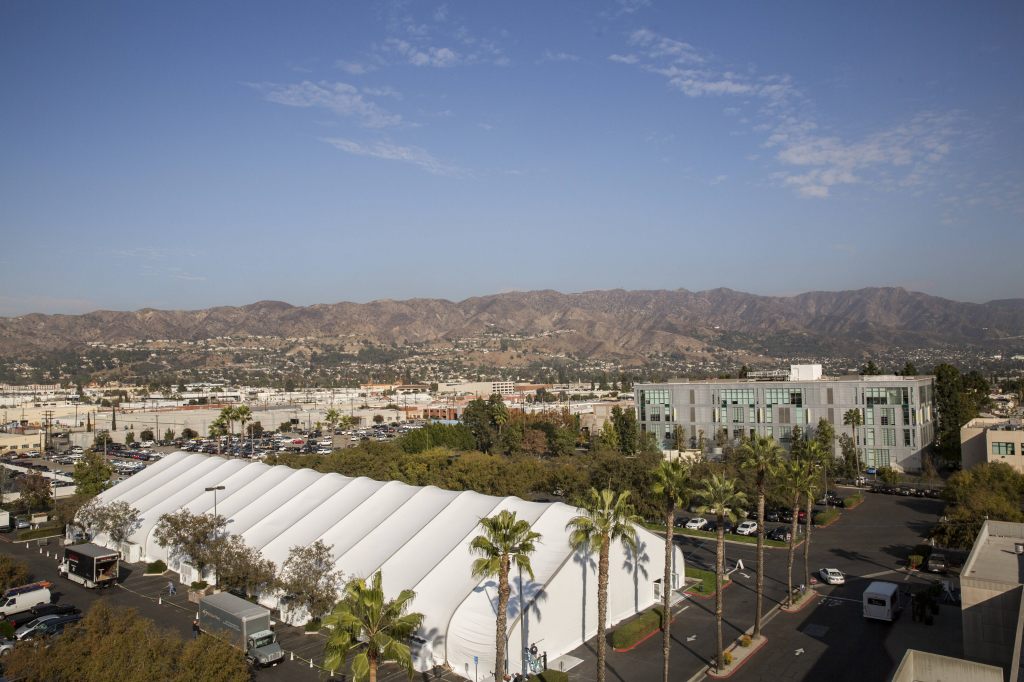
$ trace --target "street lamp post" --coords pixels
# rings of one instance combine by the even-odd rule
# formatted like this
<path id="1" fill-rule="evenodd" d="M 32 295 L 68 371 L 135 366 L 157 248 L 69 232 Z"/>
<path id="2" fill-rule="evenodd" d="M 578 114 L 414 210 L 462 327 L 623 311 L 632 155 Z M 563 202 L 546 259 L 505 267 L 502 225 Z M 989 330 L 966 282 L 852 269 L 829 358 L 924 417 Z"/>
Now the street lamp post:
<path id="1" fill-rule="evenodd" d="M 521 565 L 517 562 L 519 582 L 519 605 L 521 645 L 521 672 L 524 679 L 527 677 L 527 651 L 528 651 L 525 615 L 523 603 L 523 589 L 522 570 Z"/>
<path id="2" fill-rule="evenodd" d="M 213 492 L 214 496 L 214 514 L 215 524 L 218 517 L 217 510 L 217 492 L 226 489 L 222 484 L 217 486 L 208 487 L 204 488 L 206 492 Z M 218 567 L 215 561 L 214 566 L 214 585 L 218 584 Z M 203 579 L 201 575 L 199 579 Z"/>

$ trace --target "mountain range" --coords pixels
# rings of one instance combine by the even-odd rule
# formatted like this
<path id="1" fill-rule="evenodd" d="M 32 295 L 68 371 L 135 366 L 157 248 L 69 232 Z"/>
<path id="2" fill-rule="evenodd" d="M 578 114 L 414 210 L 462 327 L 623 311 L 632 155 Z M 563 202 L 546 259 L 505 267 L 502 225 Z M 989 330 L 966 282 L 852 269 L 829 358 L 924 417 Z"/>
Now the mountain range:
<path id="1" fill-rule="evenodd" d="M 624 354 L 695 351 L 709 344 L 773 355 L 799 350 L 823 352 L 900 346 L 904 347 L 1022 345 L 1024 336 L 1024 299 L 1007 299 L 978 304 L 955 301 L 899 288 L 872 288 L 834 292 L 810 292 L 792 296 L 762 296 L 722 288 L 704 291 L 672 290 L 600 290 L 566 294 L 549 290 L 502 293 L 454 302 L 440 299 L 379 300 L 361 304 L 346 302 L 300 306 L 274 301 L 190 311 L 145 309 L 129 312 L 97 311 L 79 315 L 31 314 L 0 319 L 0 355 L 11 357 L 28 352 L 82 347 L 90 342 L 110 344 L 155 339 L 186 341 L 243 335 L 327 340 L 345 338 L 377 344 L 431 343 L 496 332 L 545 339 L 541 346 L 552 352 L 572 352 L 581 357 L 611 357 Z"/>

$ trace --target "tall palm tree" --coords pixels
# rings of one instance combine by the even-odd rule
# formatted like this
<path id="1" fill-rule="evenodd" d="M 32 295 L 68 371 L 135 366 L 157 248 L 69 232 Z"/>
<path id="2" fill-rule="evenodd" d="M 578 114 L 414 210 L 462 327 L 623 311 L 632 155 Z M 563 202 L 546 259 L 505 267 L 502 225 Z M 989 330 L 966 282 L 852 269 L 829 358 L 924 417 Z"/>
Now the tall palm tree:
<path id="1" fill-rule="evenodd" d="M 724 667 L 724 646 L 722 629 L 723 613 L 723 601 L 722 586 L 725 572 L 724 565 L 724 525 L 726 519 L 735 520 L 739 509 L 747 504 L 746 495 L 736 489 L 735 481 L 729 479 L 723 474 L 713 474 L 708 478 L 704 479 L 701 486 L 696 493 L 698 498 L 703 501 L 699 512 L 714 514 L 717 522 L 716 577 L 716 621 L 717 645 L 716 670 L 721 671 Z"/>
<path id="2" fill-rule="evenodd" d="M 814 499 L 820 487 L 819 477 L 812 461 L 809 460 L 805 462 L 808 469 L 808 475 L 801 479 L 800 492 L 805 499 L 806 507 L 805 531 L 803 557 L 804 561 L 804 585 L 810 585 L 809 555 L 811 539 L 811 531 Z"/>
<path id="3" fill-rule="evenodd" d="M 251 410 L 248 406 L 243 404 L 236 407 L 233 411 L 235 420 L 239 422 L 240 432 L 241 437 L 245 437 L 245 424 L 253 419 Z"/>
<path id="4" fill-rule="evenodd" d="M 856 408 L 850 408 L 843 414 L 843 424 L 851 427 L 851 436 L 854 447 L 856 472 L 859 476 L 860 470 L 860 459 L 856 443 L 856 428 L 862 425 L 863 421 L 862 414 L 860 410 Z"/>
<path id="5" fill-rule="evenodd" d="M 599 492 L 592 488 L 585 503 L 580 510 L 580 514 L 570 519 L 566 526 L 570 533 L 569 541 L 573 550 L 587 553 L 598 552 L 598 610 L 597 653 L 597 682 L 605 682 L 607 596 L 609 565 L 609 550 L 612 542 L 619 541 L 635 551 L 637 542 L 636 526 L 641 520 L 635 513 L 633 506 L 629 502 L 629 490 L 617 494 L 607 488 Z"/>
<path id="6" fill-rule="evenodd" d="M 509 572 L 513 562 L 521 571 L 525 570 L 532 580 L 534 576 L 529 557 L 535 550 L 535 543 L 541 538 L 540 534 L 530 530 L 530 524 L 525 520 L 517 519 L 515 512 L 504 510 L 493 516 L 481 519 L 480 524 L 484 532 L 472 540 L 470 547 L 473 554 L 479 555 L 472 565 L 472 576 L 479 579 L 498 577 L 498 603 L 497 607 L 495 677 L 496 682 L 500 682 L 505 674 L 506 660 L 507 608 L 510 595 Z"/>
<path id="7" fill-rule="evenodd" d="M 344 595 L 323 622 L 329 633 L 325 647 L 325 668 L 333 672 L 346 662 L 349 655 L 361 649 L 354 657 L 352 664 L 353 679 L 358 682 L 368 677 L 370 682 L 376 682 L 379 662 L 394 661 L 412 677 L 413 667 L 410 650 L 405 642 L 421 625 L 424 614 L 407 611 L 416 594 L 411 590 L 404 590 L 393 600 L 385 600 L 380 570 L 367 580 L 353 577 L 346 585 Z"/>
<path id="8" fill-rule="evenodd" d="M 663 583 L 662 587 L 663 605 L 662 621 L 663 625 L 663 681 L 669 682 L 670 631 L 671 577 L 675 512 L 680 508 L 686 507 L 693 489 L 690 467 L 679 460 L 662 462 L 654 472 L 653 492 L 661 499 L 665 516 L 666 534 Z"/>
<path id="9" fill-rule="evenodd" d="M 792 607 L 793 583 L 792 576 L 798 530 L 800 502 L 802 494 L 807 486 L 807 479 L 813 479 L 816 474 L 806 460 L 792 460 L 786 464 L 784 471 L 783 486 L 783 492 L 790 505 L 792 516 L 788 552 L 787 577 L 787 604 Z"/>
<path id="10" fill-rule="evenodd" d="M 756 435 L 752 440 L 745 441 L 739 448 L 741 468 L 754 472 L 757 498 L 757 545 L 756 600 L 753 636 L 758 638 L 761 633 L 761 625 L 763 609 L 764 576 L 765 502 L 769 480 L 776 474 L 782 459 L 783 447 L 771 436 Z"/>
<path id="11" fill-rule="evenodd" d="M 340 420 L 340 413 L 334 408 L 330 408 L 325 414 L 324 419 L 331 428 L 332 432 L 336 429 Z"/>

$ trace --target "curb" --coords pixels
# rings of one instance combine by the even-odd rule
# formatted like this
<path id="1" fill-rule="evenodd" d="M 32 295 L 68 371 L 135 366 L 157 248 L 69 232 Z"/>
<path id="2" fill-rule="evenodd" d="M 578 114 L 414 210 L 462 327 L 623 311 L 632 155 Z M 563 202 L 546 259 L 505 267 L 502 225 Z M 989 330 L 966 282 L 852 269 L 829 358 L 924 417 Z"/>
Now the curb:
<path id="1" fill-rule="evenodd" d="M 779 610 L 784 613 L 789 614 L 794 614 L 803 610 L 816 599 L 821 596 L 812 588 L 808 588 L 808 591 L 802 603 L 798 604 L 796 608 L 789 608 L 780 605 Z"/>
<path id="2" fill-rule="evenodd" d="M 709 665 L 705 673 L 708 678 L 715 679 L 726 679 L 730 677 L 745 665 L 747 661 L 754 657 L 768 642 L 768 638 L 762 634 L 761 641 L 749 648 L 745 657 L 741 660 L 732 665 L 729 670 L 721 674 L 711 671 L 712 667 Z M 735 643 L 728 651 L 735 649 L 739 645 Z"/>

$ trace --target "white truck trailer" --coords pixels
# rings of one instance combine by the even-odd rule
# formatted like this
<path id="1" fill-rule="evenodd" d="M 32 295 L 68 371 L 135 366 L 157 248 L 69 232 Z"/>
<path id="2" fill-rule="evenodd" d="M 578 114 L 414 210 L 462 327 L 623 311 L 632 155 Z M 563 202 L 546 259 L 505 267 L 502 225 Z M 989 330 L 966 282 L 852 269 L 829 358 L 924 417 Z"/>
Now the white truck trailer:
<path id="1" fill-rule="evenodd" d="M 199 603 L 199 626 L 201 631 L 225 640 L 245 653 L 246 661 L 255 667 L 265 667 L 283 662 L 284 654 L 276 639 L 276 634 L 271 630 L 270 613 L 268 609 L 226 592 L 203 596 Z"/>

